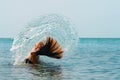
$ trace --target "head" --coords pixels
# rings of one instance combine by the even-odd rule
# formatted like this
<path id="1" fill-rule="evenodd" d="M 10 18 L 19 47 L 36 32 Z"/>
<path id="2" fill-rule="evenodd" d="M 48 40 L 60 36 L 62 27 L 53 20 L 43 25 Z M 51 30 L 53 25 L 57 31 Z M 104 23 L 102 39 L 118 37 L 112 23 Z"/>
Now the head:
<path id="1" fill-rule="evenodd" d="M 59 59 L 62 58 L 63 53 L 62 55 L 63 51 L 64 52 L 61 47 L 59 43 L 54 39 L 50 37 L 46 37 L 48 38 L 44 41 L 46 42 L 42 42 L 42 41 L 36 44 L 35 45 L 32 50 L 31 53 L 33 53 L 37 55 L 46 55 L 46 56 Z"/>
<path id="2" fill-rule="evenodd" d="M 31 52 L 35 52 L 40 51 L 41 47 L 45 46 L 44 45 L 44 43 L 42 42 L 38 42 L 40 43 L 36 43 L 34 47 L 33 47 Z"/>

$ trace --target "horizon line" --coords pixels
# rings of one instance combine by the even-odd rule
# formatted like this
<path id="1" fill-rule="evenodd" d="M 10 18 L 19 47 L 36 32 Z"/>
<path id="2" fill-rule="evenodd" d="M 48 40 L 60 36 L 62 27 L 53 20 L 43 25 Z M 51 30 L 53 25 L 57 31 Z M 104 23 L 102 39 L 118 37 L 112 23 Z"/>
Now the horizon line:
<path id="1" fill-rule="evenodd" d="M 79 39 L 82 38 L 120 38 L 120 37 L 78 37 Z M 14 37 L 0 37 L 0 39 L 14 39 Z"/>

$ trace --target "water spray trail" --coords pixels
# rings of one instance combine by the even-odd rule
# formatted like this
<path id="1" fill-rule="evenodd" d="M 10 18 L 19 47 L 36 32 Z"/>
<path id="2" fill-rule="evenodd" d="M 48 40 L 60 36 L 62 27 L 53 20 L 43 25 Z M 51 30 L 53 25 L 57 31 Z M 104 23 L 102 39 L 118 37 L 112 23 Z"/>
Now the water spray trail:
<path id="1" fill-rule="evenodd" d="M 63 16 L 55 14 L 51 14 L 47 15 L 43 15 L 34 20 L 27 25 L 24 30 L 19 33 L 14 39 L 13 44 L 11 50 L 14 54 L 15 59 L 15 63 L 23 61 L 28 54 L 31 50 L 35 43 L 39 42 L 39 41 L 43 40 L 48 36 L 50 36 L 54 38 L 60 43 L 62 47 L 65 51 L 66 52 L 68 52 L 74 47 L 77 40 L 78 39 L 76 33 L 72 24 Z"/>

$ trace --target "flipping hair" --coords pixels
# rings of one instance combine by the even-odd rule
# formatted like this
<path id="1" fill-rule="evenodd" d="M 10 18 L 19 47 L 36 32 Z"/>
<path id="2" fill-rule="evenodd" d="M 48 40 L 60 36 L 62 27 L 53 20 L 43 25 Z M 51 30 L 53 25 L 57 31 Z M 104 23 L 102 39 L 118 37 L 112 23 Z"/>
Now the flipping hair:
<path id="1" fill-rule="evenodd" d="M 44 55 L 50 57 L 59 59 L 62 58 L 63 54 L 61 54 L 65 51 L 63 51 L 61 46 L 60 45 L 56 40 L 51 37 L 47 37 L 45 43 L 44 42 L 40 42 L 39 41 L 38 46 L 41 46 L 39 50 L 36 52 L 38 56 L 39 55 Z"/>

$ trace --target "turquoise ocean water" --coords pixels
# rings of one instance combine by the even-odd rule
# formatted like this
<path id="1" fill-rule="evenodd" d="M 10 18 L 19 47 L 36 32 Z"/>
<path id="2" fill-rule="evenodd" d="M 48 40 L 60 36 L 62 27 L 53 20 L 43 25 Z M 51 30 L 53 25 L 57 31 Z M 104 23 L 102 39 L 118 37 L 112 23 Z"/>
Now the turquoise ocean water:
<path id="1" fill-rule="evenodd" d="M 74 52 L 64 53 L 65 56 L 60 60 L 59 61 L 55 59 L 54 62 L 48 60 L 50 59 L 43 56 L 44 60 L 41 59 L 41 63 L 39 66 L 27 65 L 14 65 L 14 58 L 11 56 L 15 53 L 10 52 L 10 49 L 12 45 L 13 41 L 13 39 L 7 38 L 0 38 L 0 80 L 120 80 L 120 39 L 118 38 L 79 38 L 79 40 L 75 49 L 75 50 L 72 51 Z"/>

